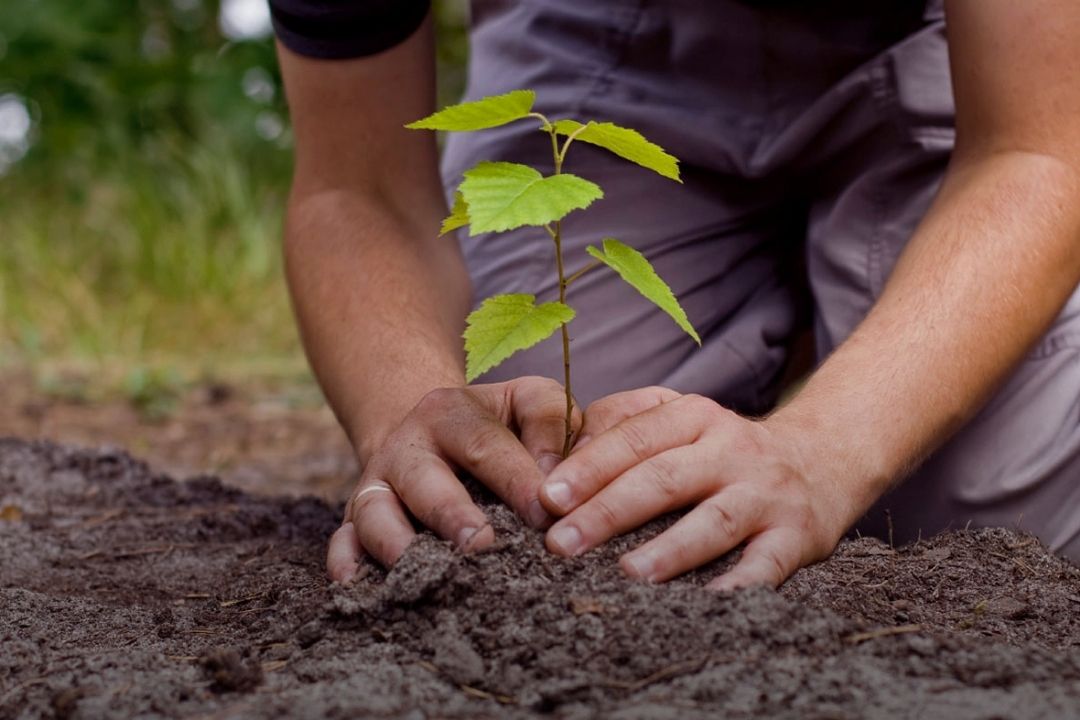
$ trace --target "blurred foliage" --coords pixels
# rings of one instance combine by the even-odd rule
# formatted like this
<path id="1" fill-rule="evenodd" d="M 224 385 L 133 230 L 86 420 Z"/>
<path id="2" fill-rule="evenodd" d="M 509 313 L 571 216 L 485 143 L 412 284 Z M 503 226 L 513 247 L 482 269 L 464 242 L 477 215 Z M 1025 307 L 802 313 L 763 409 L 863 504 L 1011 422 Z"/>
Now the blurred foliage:
<path id="1" fill-rule="evenodd" d="M 303 366 L 281 274 L 278 239 L 291 162 L 291 137 L 271 38 L 230 41 L 219 28 L 220 0 L 8 0 L 0 3 L 0 97 L 12 93 L 26 103 L 32 120 L 29 152 L 0 176 L 0 364 L 88 362 L 97 367 L 116 367 L 118 377 L 129 377 L 132 366 L 176 364 L 202 372 L 225 365 L 298 368 Z M 448 102 L 461 93 L 467 49 L 465 0 L 437 0 L 435 14 L 439 29 L 440 100 Z"/>
<path id="2" fill-rule="evenodd" d="M 230 42 L 220 34 L 217 0 L 149 0 L 118 2 L 107 0 L 16 0 L 0 4 L 0 27 L 6 49 L 0 68 L 0 92 L 13 92 L 29 101 L 35 123 L 33 148 L 19 166 L 20 185 L 46 182 L 77 194 L 93 185 L 98 171 L 135 161 L 144 167 L 170 166 L 174 156 L 169 150 L 185 143 L 200 144 L 210 138 L 227 142 L 246 161 L 256 163 L 280 178 L 287 172 L 287 143 L 269 143 L 254 130 L 259 114 L 285 112 L 271 41 Z M 264 91 L 243 92 L 260 78 Z"/>

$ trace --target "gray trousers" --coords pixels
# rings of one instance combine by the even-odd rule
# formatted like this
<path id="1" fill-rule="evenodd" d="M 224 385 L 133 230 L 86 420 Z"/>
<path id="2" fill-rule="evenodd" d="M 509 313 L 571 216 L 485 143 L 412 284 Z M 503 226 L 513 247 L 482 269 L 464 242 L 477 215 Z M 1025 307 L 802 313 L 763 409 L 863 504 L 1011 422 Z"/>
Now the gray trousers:
<path id="1" fill-rule="evenodd" d="M 843 342 L 877 300 L 895 262 L 937 192 L 953 146 L 953 103 L 941 2 L 828 0 L 811 3 L 733 0 L 474 0 L 469 99 L 526 87 L 538 91 L 538 109 L 551 117 L 608 120 L 635 128 L 682 159 L 684 186 L 580 143 L 570 151 L 565 169 L 601 184 L 607 198 L 564 221 L 564 248 L 570 270 L 586 263 L 585 246 L 612 235 L 643 251 L 672 286 L 704 340 L 700 350 L 665 316 L 609 272 L 595 270 L 573 286 L 569 302 L 579 311 L 571 326 L 575 393 L 582 404 L 613 392 L 654 384 L 699 393 L 744 413 L 765 413 L 775 404 L 794 338 L 812 323 L 819 359 Z M 860 530 L 882 535 L 887 508 L 899 542 L 965 524 L 1020 526 L 1076 560 L 1080 555 L 1080 303 L 1077 293 L 1049 332 L 980 414 L 865 517 Z M 524 229 L 506 234 L 460 239 L 479 299 L 501 292 L 530 292 L 549 300 L 557 293 L 552 243 L 545 233 Z M 550 142 L 533 127 L 522 122 L 495 130 L 450 137 L 442 166 L 448 191 L 460 182 L 461 172 L 480 159 L 521 161 L 551 170 Z M 529 373 L 561 378 L 561 343 L 551 340 L 519 354 L 482 379 L 493 381 Z"/>

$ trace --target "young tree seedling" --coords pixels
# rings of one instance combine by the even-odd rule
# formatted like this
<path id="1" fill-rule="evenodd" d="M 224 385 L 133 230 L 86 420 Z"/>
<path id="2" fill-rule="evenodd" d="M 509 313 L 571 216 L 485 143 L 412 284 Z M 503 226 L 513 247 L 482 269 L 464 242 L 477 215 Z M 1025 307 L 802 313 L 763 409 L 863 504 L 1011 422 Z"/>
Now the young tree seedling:
<path id="1" fill-rule="evenodd" d="M 507 231 L 531 225 L 547 231 L 554 244 L 559 300 L 537 304 L 534 294 L 504 294 L 487 298 L 468 318 L 465 332 L 466 378 L 470 382 L 521 350 L 527 349 L 561 330 L 566 403 L 564 457 L 568 454 L 573 436 L 569 323 L 575 318 L 575 311 L 567 302 L 568 287 L 590 271 L 604 264 L 667 314 L 700 346 L 700 338 L 668 285 L 640 252 L 614 238 L 604 238 L 599 249 L 591 245 L 585 250 L 594 260 L 568 274 L 563 254 L 561 222 L 571 211 L 585 209 L 604 194 L 596 183 L 563 171 L 569 148 L 575 140 L 595 145 L 677 182 L 681 182 L 677 159 L 636 131 L 607 122 L 581 122 L 570 119 L 552 121 L 534 109 L 535 93 L 527 89 L 448 107 L 405 127 L 448 132 L 483 130 L 526 119 L 539 120 L 541 130 L 550 136 L 555 172 L 547 177 L 532 167 L 517 163 L 483 161 L 464 173 L 464 180 L 456 192 L 451 214 L 442 222 L 441 235 L 468 226 L 470 235 Z"/>

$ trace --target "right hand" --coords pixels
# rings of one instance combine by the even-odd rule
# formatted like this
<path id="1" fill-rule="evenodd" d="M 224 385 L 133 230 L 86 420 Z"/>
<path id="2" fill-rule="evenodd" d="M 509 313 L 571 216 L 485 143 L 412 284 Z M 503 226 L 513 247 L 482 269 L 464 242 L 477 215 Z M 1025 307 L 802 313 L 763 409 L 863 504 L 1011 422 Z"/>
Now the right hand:
<path id="1" fill-rule="evenodd" d="M 343 524 L 330 539 L 326 565 L 331 580 L 348 583 L 355 575 L 365 553 L 387 567 L 395 563 L 416 534 L 407 512 L 439 536 L 451 541 L 466 552 L 491 546 L 495 532 L 454 473 L 457 468 L 467 472 L 494 492 L 533 528 L 544 529 L 554 521 L 540 503 L 537 491 L 548 473 L 560 462 L 565 432 L 566 398 L 561 384 L 547 378 L 525 377 L 501 383 L 434 390 L 425 396 L 371 457 L 347 505 Z M 577 432 L 582 419 L 575 405 L 572 425 Z"/>

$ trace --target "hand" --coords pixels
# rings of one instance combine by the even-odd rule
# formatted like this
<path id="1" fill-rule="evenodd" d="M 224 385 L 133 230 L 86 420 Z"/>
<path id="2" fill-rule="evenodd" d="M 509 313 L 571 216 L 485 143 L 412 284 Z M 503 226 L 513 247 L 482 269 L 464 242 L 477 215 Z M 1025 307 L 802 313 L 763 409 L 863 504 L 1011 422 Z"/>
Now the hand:
<path id="1" fill-rule="evenodd" d="M 746 547 L 736 567 L 709 583 L 710 588 L 724 590 L 753 585 L 778 586 L 798 568 L 828 556 L 859 511 L 831 486 L 813 482 L 801 449 L 788 429 L 741 417 L 706 398 L 654 387 L 611 395 L 586 408 L 582 431 L 572 454 L 552 472 L 542 486 L 540 496 L 547 510 L 563 517 L 547 532 L 546 541 L 550 551 L 567 556 L 579 555 L 614 536 L 629 531 L 661 515 L 693 504 L 694 508 L 662 534 L 621 557 L 620 565 L 628 575 L 654 582 L 662 582 L 720 557 L 745 541 Z"/>
<path id="2" fill-rule="evenodd" d="M 347 582 L 355 576 L 360 559 L 366 552 L 386 567 L 396 562 L 415 535 L 407 511 L 422 524 L 467 552 L 491 545 L 495 536 L 487 519 L 455 475 L 455 469 L 465 470 L 493 491 L 533 527 L 546 528 L 553 520 L 538 501 L 538 489 L 545 476 L 560 461 L 565 432 L 565 395 L 561 385 L 547 378 L 525 377 L 502 383 L 436 390 L 425 396 L 369 460 L 346 508 L 343 526 L 331 537 L 327 555 L 327 569 L 332 581 Z M 575 410 L 573 427 L 580 428 L 580 413 Z"/>

